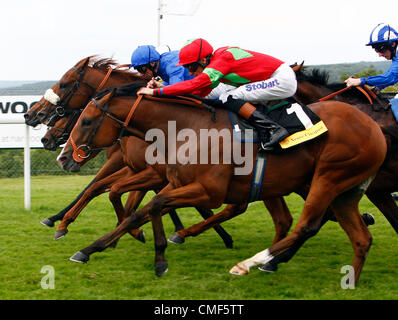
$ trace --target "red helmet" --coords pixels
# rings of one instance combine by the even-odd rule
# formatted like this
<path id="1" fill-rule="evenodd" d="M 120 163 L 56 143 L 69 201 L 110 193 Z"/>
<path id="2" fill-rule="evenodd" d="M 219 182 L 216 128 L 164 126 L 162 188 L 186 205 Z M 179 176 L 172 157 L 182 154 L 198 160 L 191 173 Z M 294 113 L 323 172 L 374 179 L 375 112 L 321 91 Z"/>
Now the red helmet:
<path id="1" fill-rule="evenodd" d="M 205 57 L 213 53 L 213 47 L 205 40 L 201 38 L 196 38 L 198 39 L 189 40 L 187 44 L 179 51 L 179 62 L 176 66 L 186 65 L 194 62 L 198 62 L 201 58 Z"/>

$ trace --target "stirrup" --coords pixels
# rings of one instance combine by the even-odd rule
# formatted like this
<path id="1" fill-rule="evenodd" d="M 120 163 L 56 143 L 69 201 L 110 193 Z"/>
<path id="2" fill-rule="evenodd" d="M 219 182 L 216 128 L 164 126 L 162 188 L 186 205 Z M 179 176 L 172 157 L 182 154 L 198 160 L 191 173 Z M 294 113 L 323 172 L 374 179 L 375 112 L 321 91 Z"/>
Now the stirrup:
<path id="1" fill-rule="evenodd" d="M 260 144 L 261 149 L 265 151 L 270 151 L 274 150 L 274 147 L 273 146 L 269 146 L 267 147 L 263 145 L 267 142 L 265 142 L 261 141 Z"/>

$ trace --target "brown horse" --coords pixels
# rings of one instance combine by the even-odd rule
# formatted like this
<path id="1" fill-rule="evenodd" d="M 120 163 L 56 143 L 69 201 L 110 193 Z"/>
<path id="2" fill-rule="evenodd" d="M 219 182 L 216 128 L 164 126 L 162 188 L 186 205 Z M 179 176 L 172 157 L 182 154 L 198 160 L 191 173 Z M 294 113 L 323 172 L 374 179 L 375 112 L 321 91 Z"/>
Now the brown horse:
<path id="1" fill-rule="evenodd" d="M 53 150 L 66 141 L 82 110 L 98 89 L 144 79 L 128 71 L 120 69 L 112 59 L 99 59 L 95 57 L 87 57 L 79 62 L 72 68 L 51 88 L 52 96 L 44 98 L 25 115 L 26 123 L 45 122 L 55 122 L 54 127 L 50 128 L 42 140 L 43 145 L 48 149 Z M 62 220 L 55 233 L 55 239 L 59 239 L 65 236 L 67 232 L 67 227 L 70 222 L 74 221 L 91 199 L 109 190 L 109 197 L 115 209 L 120 224 L 124 216 L 124 209 L 121 202 L 121 192 L 124 180 L 129 182 L 138 170 L 145 170 L 146 164 L 140 158 L 143 148 L 143 142 L 133 138 L 122 138 L 121 143 L 122 148 L 131 150 L 131 154 L 137 154 L 133 165 L 131 159 L 126 158 L 118 143 L 106 152 L 108 159 L 95 178 L 78 197 L 75 201 L 59 213 L 42 221 L 45 226 L 53 226 L 55 221 Z M 146 192 L 137 191 L 130 193 L 126 203 L 126 212 L 132 212 L 137 208 Z M 228 248 L 232 247 L 232 237 L 220 226 L 215 226 L 215 230 L 220 236 Z M 170 216 L 177 231 L 184 228 L 176 212 L 172 209 Z M 131 230 L 132 235 L 141 241 L 146 241 L 142 229 Z M 209 218 L 213 213 L 209 210 L 198 208 L 197 209 L 204 219 Z M 151 180 L 151 175 L 146 172 L 146 178 Z M 152 172 L 153 178 L 158 178 L 156 173 Z M 37 119 L 32 117 L 33 113 Z"/>
<path id="2" fill-rule="evenodd" d="M 383 161 L 386 153 L 386 143 L 379 126 L 368 116 L 347 104 L 341 102 L 329 101 L 311 105 L 312 110 L 321 118 L 328 128 L 328 132 L 311 143 L 303 144 L 279 154 L 268 154 L 267 167 L 261 192 L 260 200 L 284 196 L 310 183 L 311 186 L 299 221 L 292 233 L 262 253 L 237 265 L 230 272 L 234 274 L 246 274 L 252 266 L 264 264 L 270 261 L 277 263 L 288 261 L 307 239 L 317 233 L 324 213 L 328 206 L 332 206 L 339 222 L 348 235 L 354 248 L 354 256 L 353 265 L 357 281 L 371 243 L 371 236 L 358 212 L 358 202 Z M 152 220 L 155 238 L 155 269 L 158 277 L 167 271 L 167 262 L 164 257 L 164 252 L 167 245 L 160 216 L 172 208 L 195 206 L 218 208 L 222 203 L 243 204 L 248 202 L 253 173 L 238 175 L 235 169 L 239 166 L 235 163 L 207 164 L 168 162 L 167 167 L 167 176 L 169 183 L 146 205 L 128 218 L 113 231 L 71 257 L 73 261 L 86 262 L 90 254 L 103 250 L 129 230 Z M 80 153 L 84 154 L 83 146 L 88 146 L 94 149 L 112 145 L 117 138 L 136 97 L 116 97 L 110 100 L 116 92 L 112 91 L 100 100 L 90 102 L 83 112 L 59 158 L 62 167 L 79 166 L 76 155 Z M 199 136 L 200 129 L 231 130 L 227 113 L 223 110 L 217 110 L 217 122 L 212 122 L 206 111 L 169 103 L 156 102 L 144 99 L 135 110 L 132 119 L 133 126 L 128 122 L 125 127 L 132 134 L 143 139 L 150 129 L 156 128 L 165 134 L 165 141 L 171 141 L 171 145 L 164 146 L 164 158 L 173 157 L 174 150 L 179 150 L 183 143 L 169 138 L 174 133 L 169 130 L 169 123 L 175 121 L 177 131 L 188 128 Z M 229 144 L 231 150 L 240 149 L 247 146 L 239 143 L 231 136 L 223 142 Z M 196 155 L 205 150 L 210 156 L 212 147 L 199 141 L 194 150 Z M 256 151 L 249 152 L 249 164 L 254 165 Z M 222 146 L 219 150 L 219 159 L 224 156 Z M 127 94 L 121 89 L 121 95 Z"/>
<path id="3" fill-rule="evenodd" d="M 398 191 L 398 152 L 393 150 L 387 154 L 386 159 L 377 175 L 368 188 L 366 194 L 369 199 L 381 212 L 387 219 L 396 232 L 398 233 L 398 207 L 390 193 Z M 390 140 L 397 140 L 396 126 L 398 124 L 393 115 L 389 101 L 393 97 L 389 93 L 373 95 L 370 91 L 368 97 L 354 87 L 333 97 L 334 100 L 346 102 L 354 106 L 368 115 L 382 126 L 382 129 Z M 296 68 L 296 72 L 298 83 L 296 98 L 304 103 L 311 103 L 330 94 L 341 90 L 346 87 L 344 83 L 328 84 L 328 74 L 317 69 L 314 69 L 310 71 L 306 68 Z"/>

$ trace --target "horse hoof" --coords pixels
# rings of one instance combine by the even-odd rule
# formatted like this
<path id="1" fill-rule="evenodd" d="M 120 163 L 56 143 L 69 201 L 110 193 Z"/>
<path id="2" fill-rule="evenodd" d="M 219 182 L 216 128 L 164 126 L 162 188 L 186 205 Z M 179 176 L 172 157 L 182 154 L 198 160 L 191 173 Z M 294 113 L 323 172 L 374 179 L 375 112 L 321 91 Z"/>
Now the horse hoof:
<path id="1" fill-rule="evenodd" d="M 227 248 L 232 249 L 233 247 L 233 241 L 232 240 L 230 241 L 226 241 L 224 242 L 226 247 Z"/>
<path id="2" fill-rule="evenodd" d="M 237 265 L 234 266 L 229 272 L 230 274 L 235 275 L 247 275 L 249 272 L 250 271 L 243 267 L 242 267 L 237 264 Z"/>
<path id="3" fill-rule="evenodd" d="M 364 221 L 367 226 L 372 225 L 375 223 L 375 220 L 373 215 L 371 214 L 366 213 L 362 214 L 362 217 Z"/>
<path id="4" fill-rule="evenodd" d="M 264 265 L 258 268 L 261 271 L 272 273 L 276 272 L 278 268 L 279 267 L 275 264 L 273 264 L 269 262 Z"/>
<path id="5" fill-rule="evenodd" d="M 143 243 L 145 243 L 146 242 L 144 230 L 141 229 L 136 238 L 138 240 Z"/>
<path id="6" fill-rule="evenodd" d="M 109 245 L 108 247 L 112 248 L 116 248 L 118 241 L 118 239 L 116 240 Z"/>
<path id="7" fill-rule="evenodd" d="M 40 222 L 40 223 L 45 226 L 52 227 L 54 227 L 54 222 L 49 219 L 45 219 Z"/>
<path id="8" fill-rule="evenodd" d="M 175 233 L 169 237 L 168 240 L 169 242 L 177 244 L 183 244 L 185 242 L 185 238 L 181 237 L 178 233 Z"/>
<path id="9" fill-rule="evenodd" d="M 83 263 L 87 263 L 88 259 L 89 261 L 89 256 L 85 254 L 80 251 L 78 252 L 72 256 L 69 260 L 74 262 Z"/>
<path id="10" fill-rule="evenodd" d="M 64 230 L 56 230 L 54 237 L 55 240 L 58 240 L 64 237 L 68 232 L 68 230 L 66 229 Z"/>
<path id="11" fill-rule="evenodd" d="M 168 271 L 168 265 L 167 261 L 160 261 L 155 263 L 155 270 L 156 276 L 160 277 Z"/>

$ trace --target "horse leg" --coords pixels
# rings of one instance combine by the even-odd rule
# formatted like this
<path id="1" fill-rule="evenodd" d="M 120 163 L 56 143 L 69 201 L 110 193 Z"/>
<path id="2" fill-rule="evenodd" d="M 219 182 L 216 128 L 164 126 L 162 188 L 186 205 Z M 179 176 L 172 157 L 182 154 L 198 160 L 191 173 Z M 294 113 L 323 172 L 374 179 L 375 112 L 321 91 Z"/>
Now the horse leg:
<path id="1" fill-rule="evenodd" d="M 180 219 L 177 214 L 177 213 L 173 208 L 171 211 L 170 209 L 169 215 L 175 227 L 175 232 L 179 231 L 180 230 L 184 229 L 184 227 Z"/>
<path id="2" fill-rule="evenodd" d="M 234 217 L 241 214 L 246 211 L 248 204 L 247 203 L 239 205 L 229 205 L 223 210 L 217 214 L 211 216 L 204 221 L 203 221 L 183 230 L 179 230 L 174 236 L 174 238 L 180 238 L 184 239 L 191 236 L 196 236 L 213 227 L 217 226 L 221 223 Z"/>
<path id="3" fill-rule="evenodd" d="M 126 208 L 123 208 L 123 205 L 121 211 L 117 211 L 114 204 L 114 208 L 118 218 L 118 224 L 117 222 L 116 227 L 127 217 L 127 213 L 129 212 L 129 216 L 132 212 L 133 211 L 126 211 L 131 209 L 127 205 L 127 204 L 134 207 L 139 205 L 145 195 L 145 192 L 137 191 L 131 191 L 128 196 L 128 198 L 126 202 Z M 129 231 L 130 235 L 134 236 L 133 237 L 141 242 L 145 243 L 146 242 L 145 238 L 145 234 L 143 230 L 144 229 L 138 228 L 137 229 L 133 229 Z M 118 240 L 117 240 L 111 244 L 110 247 L 114 248 L 117 246 Z M 124 213 L 124 216 L 120 216 L 120 212 Z"/>
<path id="4" fill-rule="evenodd" d="M 357 283 L 366 258 L 366 256 L 371 245 L 372 237 L 368 229 L 359 212 L 358 204 L 364 192 L 359 188 L 355 188 L 348 191 L 336 198 L 332 203 L 332 207 L 338 222 L 347 234 L 352 244 L 354 251 L 354 258 L 352 264 L 355 274 L 355 284 Z"/>
<path id="5" fill-rule="evenodd" d="M 333 211 L 328 208 L 323 218 L 321 224 L 321 228 L 326 222 L 330 221 L 337 222 L 337 220 L 333 212 Z M 373 215 L 365 213 L 366 214 L 361 214 L 362 218 L 367 226 L 375 224 L 374 223 L 374 219 Z M 308 188 L 303 188 L 294 192 L 297 193 L 305 201 L 308 194 Z"/>
<path id="6" fill-rule="evenodd" d="M 113 174 L 94 183 L 85 191 L 83 195 L 73 207 L 67 212 L 58 226 L 55 233 L 55 241 L 65 236 L 68 231 L 67 226 L 72 222 L 73 222 L 88 203 L 91 200 L 95 197 L 107 191 L 112 185 L 116 181 L 122 178 L 130 170 L 128 167 L 124 167 L 124 168 Z"/>
<path id="7" fill-rule="evenodd" d="M 275 227 L 275 231 L 276 231 L 274 239 L 272 244 L 274 244 L 286 237 L 289 231 L 292 224 L 293 219 L 289 210 L 283 197 L 278 198 L 268 199 L 263 201 L 271 216 L 273 220 Z"/>
<path id="8" fill-rule="evenodd" d="M 84 188 L 84 190 L 75 198 L 76 199 L 65 208 L 55 215 L 45 219 L 41 221 L 41 225 L 42 224 L 49 227 L 53 227 L 55 222 L 63 219 L 63 218 L 68 211 L 79 201 L 90 186 L 98 180 L 96 177 Z"/>
<path id="9" fill-rule="evenodd" d="M 369 199 L 381 212 L 387 219 L 396 232 L 398 233 L 398 208 L 395 201 L 389 192 L 367 192 L 366 194 Z"/>
<path id="10" fill-rule="evenodd" d="M 309 193 L 300 218 L 294 230 L 286 237 L 273 245 L 269 248 L 258 253 L 252 257 L 236 264 L 230 271 L 231 274 L 238 275 L 243 275 L 248 274 L 251 267 L 261 265 L 265 265 L 269 262 L 273 267 L 273 271 L 275 271 L 279 263 L 285 262 L 289 261 L 306 240 L 317 233 L 321 225 L 322 218 L 327 208 L 330 204 L 337 194 L 329 188 L 329 183 L 314 183 Z"/>
<path id="11" fill-rule="evenodd" d="M 120 150 L 114 152 L 99 171 L 94 178 L 90 183 L 77 197 L 74 201 L 61 211 L 57 214 L 42 221 L 41 223 L 46 226 L 53 227 L 55 222 L 63 219 L 67 212 L 69 212 L 75 205 L 84 195 L 88 188 L 94 183 L 105 178 L 115 172 L 121 169 L 125 166 L 122 157 Z"/>
<path id="12" fill-rule="evenodd" d="M 138 173 L 134 173 L 130 168 L 129 174 L 124 174 L 122 179 L 112 185 L 109 195 L 110 200 L 118 217 L 118 225 L 130 215 L 134 212 L 134 208 L 137 208 L 145 195 L 146 191 L 139 190 L 141 189 L 148 190 L 152 187 L 157 187 L 164 182 L 159 176 L 156 171 L 149 167 Z M 125 209 L 122 204 L 121 199 L 122 194 L 128 191 L 133 191 L 137 192 L 128 203 L 128 207 Z M 143 230 L 139 228 L 128 231 L 130 234 L 142 242 L 145 242 L 145 238 Z M 117 241 L 112 244 L 115 246 Z"/>
<path id="13" fill-rule="evenodd" d="M 128 198 L 127 198 L 124 210 L 125 214 L 125 218 L 126 218 L 135 212 L 139 205 L 142 201 L 145 196 L 146 192 L 144 191 L 137 190 L 129 192 Z M 144 229 L 138 228 L 136 229 L 130 230 L 129 232 L 133 237 L 142 242 L 145 243 L 145 234 L 143 230 Z"/>
<path id="14" fill-rule="evenodd" d="M 231 236 L 221 225 L 217 225 L 213 227 L 213 228 L 222 239 L 224 243 L 227 248 L 232 248 L 233 246 L 233 241 Z M 214 215 L 214 213 L 209 209 L 198 207 L 196 207 L 196 210 L 200 213 L 203 218 L 203 219 L 207 219 Z"/>
<path id="15" fill-rule="evenodd" d="M 233 246 L 233 242 L 232 238 L 227 231 L 219 225 L 214 225 L 214 229 L 219 235 L 222 239 L 224 243 L 227 248 L 232 248 Z M 170 242 L 180 244 L 184 243 L 187 232 L 187 230 L 181 229 L 180 230 L 176 230 L 176 232 L 167 240 Z M 214 214 L 210 209 L 200 208 L 202 207 L 196 207 L 196 209 L 201 215 L 205 220 L 215 215 Z M 177 232 L 180 231 L 182 232 Z"/>
<path id="16" fill-rule="evenodd" d="M 154 221 L 152 224 L 154 230 L 155 246 L 155 267 L 156 275 L 160 276 L 167 271 L 167 262 L 164 257 L 164 252 L 167 246 L 167 241 L 162 228 L 161 215 L 167 213 L 171 208 L 178 207 L 188 207 L 204 205 L 211 207 L 219 205 L 222 201 L 215 199 L 208 195 L 206 190 L 199 182 L 195 182 L 188 185 L 174 189 L 173 185 L 169 183 L 159 194 L 152 198 L 152 200 L 134 214 L 125 219 L 116 229 L 96 241 L 89 246 L 78 252 L 70 258 L 72 261 L 81 262 L 87 262 L 91 254 L 105 250 L 111 243 L 125 234 L 129 230 L 140 226 L 151 220 Z"/>

